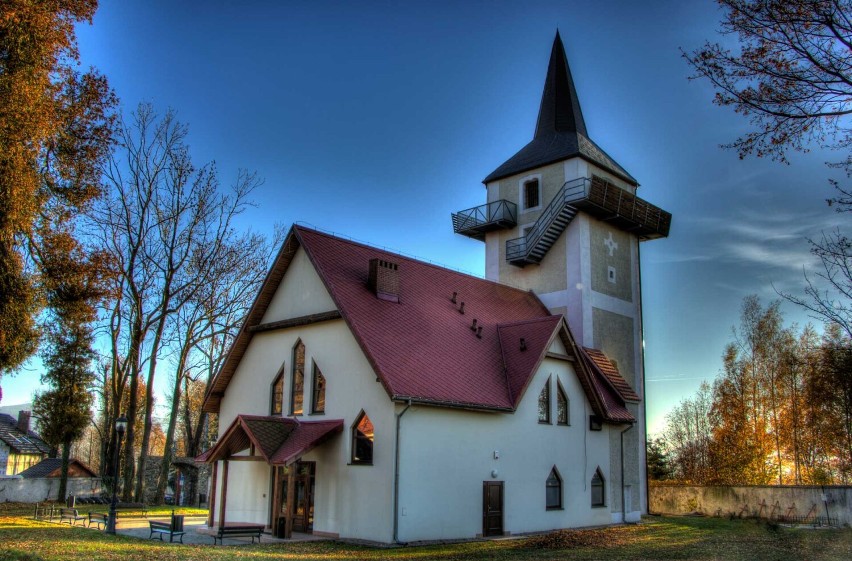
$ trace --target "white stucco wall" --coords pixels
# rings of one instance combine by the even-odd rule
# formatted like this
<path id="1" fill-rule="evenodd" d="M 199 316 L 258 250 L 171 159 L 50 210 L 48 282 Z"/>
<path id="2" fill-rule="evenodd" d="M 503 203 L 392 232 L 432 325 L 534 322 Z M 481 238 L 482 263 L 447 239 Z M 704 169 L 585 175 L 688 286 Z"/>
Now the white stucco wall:
<path id="1" fill-rule="evenodd" d="M 317 274 L 304 250 L 300 248 L 294 256 L 288 269 L 270 303 L 260 323 L 264 323 L 329 311 L 337 309 L 332 299 L 321 280 Z"/>
<path id="2" fill-rule="evenodd" d="M 482 533 L 483 481 L 504 481 L 504 531 L 514 534 L 560 528 L 610 524 L 612 504 L 597 508 L 591 507 L 590 481 L 599 465 L 609 485 L 609 428 L 599 432 L 588 431 L 588 419 L 591 409 L 570 363 L 546 358 L 514 414 L 476 412 L 414 406 L 402 417 L 400 445 L 400 503 L 399 536 L 401 541 L 474 537 Z M 546 510 L 545 482 L 555 464 L 563 480 L 563 510 Z M 555 425 L 556 385 L 557 378 L 568 395 L 570 406 L 570 426 Z M 539 393 L 550 376 L 553 425 L 539 424 L 537 404 Z"/>
<path id="3" fill-rule="evenodd" d="M 285 374 L 284 410 L 289 414 L 292 350 L 299 338 L 305 344 L 305 414 L 299 420 L 344 419 L 344 431 L 303 457 L 304 461 L 316 461 L 316 483 L 314 503 L 314 531 L 385 542 L 392 540 L 394 437 L 395 420 L 392 403 L 344 321 L 339 319 L 303 327 L 263 332 L 254 335 L 222 399 L 220 410 L 220 430 L 227 428 L 238 414 L 269 415 L 271 383 L 283 365 Z M 269 322 L 336 309 L 304 253 L 300 248 L 262 321 Z M 264 462 L 230 462 L 226 520 L 268 523 L 270 496 L 270 467 Z M 374 425 L 375 435 L 373 466 L 348 465 L 351 453 L 350 428 L 363 408 Z M 310 415 L 312 366 L 315 361 L 327 381 L 325 414 Z M 214 520 L 218 521 L 221 502 L 217 495 Z M 376 299 L 377 306 L 397 305 Z M 221 463 L 217 494 L 221 492 Z M 307 290 L 311 298 L 302 298 Z"/>

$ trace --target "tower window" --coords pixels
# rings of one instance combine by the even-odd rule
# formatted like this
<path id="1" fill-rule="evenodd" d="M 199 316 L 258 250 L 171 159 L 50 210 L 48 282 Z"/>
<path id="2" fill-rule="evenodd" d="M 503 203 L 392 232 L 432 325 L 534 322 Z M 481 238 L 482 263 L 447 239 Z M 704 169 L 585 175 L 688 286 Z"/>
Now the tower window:
<path id="1" fill-rule="evenodd" d="M 538 178 L 523 182 L 522 191 L 523 191 L 522 195 L 523 209 L 530 209 L 538 207 L 540 204 L 540 187 Z"/>

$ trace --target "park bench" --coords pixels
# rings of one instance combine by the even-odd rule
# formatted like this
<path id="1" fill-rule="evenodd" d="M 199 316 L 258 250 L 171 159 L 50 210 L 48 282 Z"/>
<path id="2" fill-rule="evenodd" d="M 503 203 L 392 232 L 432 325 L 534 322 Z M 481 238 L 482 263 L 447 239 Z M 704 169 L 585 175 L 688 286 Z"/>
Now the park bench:
<path id="1" fill-rule="evenodd" d="M 98 525 L 98 529 L 101 529 L 102 524 L 105 528 L 108 522 L 109 516 L 107 513 L 101 513 L 89 511 L 88 514 L 88 527 L 90 527 L 93 523 Z"/>
<path id="2" fill-rule="evenodd" d="M 170 522 L 149 520 L 149 527 L 150 531 L 149 538 L 150 540 L 154 534 L 159 534 L 160 539 L 162 542 L 164 534 L 168 534 L 170 538 L 170 542 L 173 542 L 174 537 L 180 537 L 180 543 L 182 543 L 184 533 L 184 515 L 178 515 L 172 514 Z"/>
<path id="3" fill-rule="evenodd" d="M 142 503 L 122 502 L 118 502 L 116 509 L 117 515 L 123 512 L 130 511 L 139 511 L 145 519 L 147 518 L 148 512 L 146 505 Z"/>
<path id="4" fill-rule="evenodd" d="M 256 537 L 259 541 L 264 529 L 263 525 L 247 525 L 218 527 L 218 531 L 213 537 L 215 546 L 217 539 L 221 546 L 222 539 L 226 537 L 230 538 L 237 537 L 251 537 L 253 544 Z"/>
<path id="5" fill-rule="evenodd" d="M 85 521 L 87 516 L 80 515 L 78 510 L 75 508 L 60 508 L 60 523 L 61 523 L 67 520 L 70 525 L 76 525 L 76 521 Z"/>

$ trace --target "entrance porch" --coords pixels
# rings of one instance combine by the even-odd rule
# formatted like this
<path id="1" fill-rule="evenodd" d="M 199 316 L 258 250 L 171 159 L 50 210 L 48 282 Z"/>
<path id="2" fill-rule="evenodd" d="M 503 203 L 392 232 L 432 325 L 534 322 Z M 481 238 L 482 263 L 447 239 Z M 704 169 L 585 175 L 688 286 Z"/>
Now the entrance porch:
<path id="1" fill-rule="evenodd" d="M 291 539 L 294 531 L 308 534 L 313 532 L 313 497 L 316 484 L 315 477 L 316 471 L 314 462 L 300 462 L 302 456 L 342 432 L 343 420 L 305 421 L 285 417 L 239 415 L 216 443 L 197 459 L 213 465 L 209 512 L 207 527 L 213 529 L 218 507 L 218 523 L 213 531 L 231 526 L 237 527 L 246 521 L 228 520 L 228 501 L 229 462 L 264 462 L 271 468 L 272 488 L 268 503 L 268 520 L 264 527 L 278 538 Z M 222 470 L 220 483 L 219 466 Z"/>

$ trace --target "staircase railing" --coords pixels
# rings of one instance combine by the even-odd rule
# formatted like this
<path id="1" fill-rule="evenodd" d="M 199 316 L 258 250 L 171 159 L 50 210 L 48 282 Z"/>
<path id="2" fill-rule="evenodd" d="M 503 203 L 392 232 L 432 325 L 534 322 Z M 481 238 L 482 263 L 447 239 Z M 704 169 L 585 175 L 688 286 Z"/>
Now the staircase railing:
<path id="1" fill-rule="evenodd" d="M 525 236 L 507 240 L 506 245 L 506 259 L 511 262 L 527 259 L 541 240 L 551 224 L 561 213 L 564 206 L 575 200 L 587 197 L 591 181 L 587 178 L 578 178 L 563 184 L 560 190 L 547 206 L 531 228 L 527 232 Z"/>

